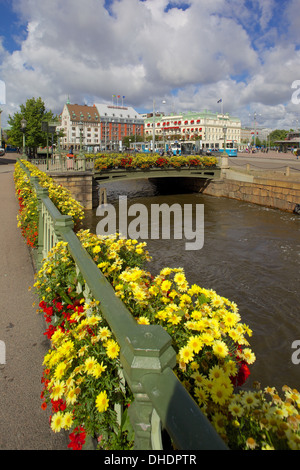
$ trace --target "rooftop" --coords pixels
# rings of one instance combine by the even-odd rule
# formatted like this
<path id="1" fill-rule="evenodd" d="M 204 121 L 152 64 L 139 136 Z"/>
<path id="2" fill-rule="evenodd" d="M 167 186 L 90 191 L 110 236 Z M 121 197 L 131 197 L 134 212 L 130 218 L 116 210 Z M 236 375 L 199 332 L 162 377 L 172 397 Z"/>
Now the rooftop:
<path id="1" fill-rule="evenodd" d="M 112 105 L 104 104 L 95 104 L 98 110 L 101 117 L 105 117 L 106 116 L 111 118 L 113 117 L 121 119 L 142 119 L 141 116 L 134 108 L 126 106 L 121 106 L 110 104 Z"/>
<path id="2" fill-rule="evenodd" d="M 71 120 L 74 121 L 81 122 L 79 121 L 92 122 L 100 122 L 100 116 L 98 110 L 96 106 L 81 105 L 75 104 L 66 104 L 68 110 L 70 115 Z"/>

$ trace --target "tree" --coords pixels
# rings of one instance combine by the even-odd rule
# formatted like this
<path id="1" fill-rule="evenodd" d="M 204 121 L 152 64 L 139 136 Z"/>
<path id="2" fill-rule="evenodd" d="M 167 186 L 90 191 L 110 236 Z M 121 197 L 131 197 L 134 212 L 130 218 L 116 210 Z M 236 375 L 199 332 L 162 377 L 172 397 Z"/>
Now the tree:
<path id="1" fill-rule="evenodd" d="M 271 146 L 275 145 L 275 142 L 278 141 L 285 140 L 288 134 L 288 132 L 289 131 L 285 130 L 276 129 L 270 133 L 270 142 Z"/>
<path id="2" fill-rule="evenodd" d="M 126 136 L 122 139 L 122 143 L 125 148 L 129 148 L 130 147 L 130 143 L 138 142 L 142 142 L 144 138 L 139 135 L 129 135 L 131 136 Z"/>
<path id="3" fill-rule="evenodd" d="M 23 142 L 23 133 L 21 129 L 21 120 L 24 118 L 27 122 L 25 131 L 26 147 L 32 148 L 35 155 L 37 148 L 41 146 L 44 147 L 47 141 L 47 137 L 46 133 L 42 131 L 42 121 L 51 121 L 55 120 L 55 117 L 51 111 L 47 111 L 43 101 L 40 97 L 36 99 L 32 98 L 28 99 L 25 104 L 20 105 L 20 111 L 11 116 L 9 115 L 8 123 L 11 127 L 8 134 L 9 143 L 22 148 Z"/>

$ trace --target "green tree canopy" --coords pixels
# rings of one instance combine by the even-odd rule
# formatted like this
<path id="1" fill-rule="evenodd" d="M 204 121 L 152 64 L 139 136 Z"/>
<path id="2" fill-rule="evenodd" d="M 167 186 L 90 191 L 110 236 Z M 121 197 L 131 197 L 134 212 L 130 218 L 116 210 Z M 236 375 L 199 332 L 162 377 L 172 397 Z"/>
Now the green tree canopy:
<path id="1" fill-rule="evenodd" d="M 277 129 L 270 133 L 270 142 L 273 146 L 276 141 L 285 140 L 289 132 L 290 131 Z"/>
<path id="2" fill-rule="evenodd" d="M 143 141 L 143 137 L 142 137 L 138 135 L 132 135 L 128 136 L 125 136 L 122 140 L 123 147 L 124 146 L 128 148 L 130 147 L 130 143 L 139 142 Z"/>
<path id="3" fill-rule="evenodd" d="M 47 137 L 46 133 L 42 131 L 42 121 L 52 121 L 56 118 L 51 111 L 47 111 L 43 101 L 40 97 L 36 99 L 32 98 L 28 99 L 25 104 L 20 105 L 20 111 L 11 116 L 9 115 L 8 123 L 11 127 L 8 133 L 8 143 L 20 147 L 23 145 L 23 133 L 21 129 L 21 120 L 24 118 L 27 122 L 25 133 L 26 147 L 34 148 L 34 152 L 39 146 L 46 147 Z"/>

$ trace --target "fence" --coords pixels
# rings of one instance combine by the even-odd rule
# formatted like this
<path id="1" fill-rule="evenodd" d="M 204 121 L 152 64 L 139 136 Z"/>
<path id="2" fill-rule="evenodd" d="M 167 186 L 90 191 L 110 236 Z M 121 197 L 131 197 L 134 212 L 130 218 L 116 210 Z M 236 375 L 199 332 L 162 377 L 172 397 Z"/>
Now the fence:
<path id="1" fill-rule="evenodd" d="M 42 171 L 61 172 L 70 171 L 86 171 L 94 169 L 94 158 L 92 157 L 80 156 L 68 157 L 64 155 L 56 155 L 52 158 L 38 158 L 33 160 L 33 163 Z"/>
<path id="2" fill-rule="evenodd" d="M 61 214 L 48 197 L 48 190 L 40 186 L 37 177 L 31 177 L 27 168 L 21 163 L 22 168 L 26 171 L 36 192 L 39 203 L 39 227 L 37 257 L 37 267 L 40 267 L 43 259 L 55 244 L 60 240 L 66 242 L 75 262 L 85 281 L 85 295 L 101 302 L 101 310 L 120 346 L 120 359 L 125 379 L 134 396 L 134 400 L 129 409 L 131 423 L 135 432 L 135 450 L 162 450 L 161 428 L 166 429 L 177 450 L 226 450 L 226 446 L 203 413 L 173 372 L 176 362 L 176 355 L 171 343 L 172 339 L 164 329 L 157 325 L 138 325 L 121 300 L 115 295 L 115 291 L 84 248 L 73 230 L 73 218 Z"/>

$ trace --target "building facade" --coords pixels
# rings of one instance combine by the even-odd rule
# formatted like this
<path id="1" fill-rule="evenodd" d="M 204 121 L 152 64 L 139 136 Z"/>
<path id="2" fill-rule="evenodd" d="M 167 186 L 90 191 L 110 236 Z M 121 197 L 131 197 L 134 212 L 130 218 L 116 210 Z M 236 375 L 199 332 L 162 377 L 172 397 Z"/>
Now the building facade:
<path id="1" fill-rule="evenodd" d="M 138 113 L 134 109 L 130 107 L 100 104 L 95 104 L 92 106 L 73 104 L 67 103 L 64 106 L 63 110 L 60 116 L 61 124 L 58 129 L 63 131 L 63 136 L 61 139 L 61 147 L 68 150 L 78 150 L 82 144 L 84 149 L 92 152 L 96 152 L 106 150 L 120 151 L 122 139 L 127 136 L 143 136 L 144 130 L 144 121 Z"/>
<path id="2" fill-rule="evenodd" d="M 225 114 L 215 113 L 205 110 L 201 112 L 193 112 L 164 115 L 147 117 L 145 120 L 145 139 L 152 138 L 154 127 L 156 139 L 165 141 L 170 140 L 179 140 L 186 141 L 201 140 L 203 148 L 216 149 L 220 149 L 224 147 L 224 139 L 229 143 L 233 143 L 239 147 L 241 144 L 241 122 L 239 118 Z"/>
<path id="3" fill-rule="evenodd" d="M 58 129 L 59 130 L 63 131 L 63 136 L 61 139 L 61 144 L 62 148 L 69 150 L 71 149 L 78 150 L 81 146 L 90 147 L 94 149 L 100 149 L 101 137 L 101 122 L 99 112 L 95 106 L 81 105 L 66 103 L 60 116 L 61 124 Z"/>
<path id="4" fill-rule="evenodd" d="M 100 104 L 96 104 L 96 106 L 100 115 L 101 125 L 101 150 L 120 150 L 122 146 L 121 143 L 124 137 L 131 136 L 135 137 L 138 136 L 143 137 L 144 131 L 144 121 L 138 112 L 131 107 L 114 105 Z"/>

